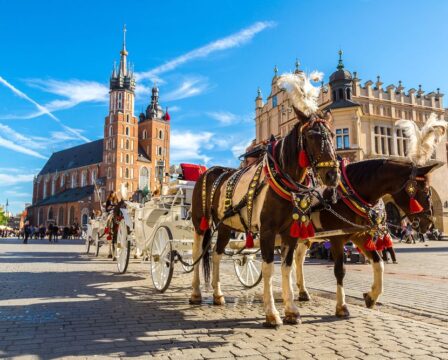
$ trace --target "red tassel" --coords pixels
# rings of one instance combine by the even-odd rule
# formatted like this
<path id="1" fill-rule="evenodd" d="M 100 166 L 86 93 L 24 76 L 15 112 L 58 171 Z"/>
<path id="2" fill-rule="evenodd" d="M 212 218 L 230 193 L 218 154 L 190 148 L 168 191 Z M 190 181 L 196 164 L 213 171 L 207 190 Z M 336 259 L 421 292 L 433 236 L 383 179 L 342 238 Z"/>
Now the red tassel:
<path id="1" fill-rule="evenodd" d="M 303 239 L 308 239 L 309 237 L 308 230 L 307 232 L 307 227 L 303 221 L 300 228 L 300 238 Z"/>
<path id="2" fill-rule="evenodd" d="M 294 238 L 298 238 L 300 235 L 300 229 L 299 225 L 298 220 L 293 220 L 292 224 L 290 228 L 290 236 Z"/>
<path id="3" fill-rule="evenodd" d="M 309 158 L 308 157 L 305 151 L 305 150 L 301 149 L 299 153 L 299 166 L 302 168 L 306 168 L 310 166 Z"/>
<path id="4" fill-rule="evenodd" d="M 308 223 L 307 229 L 308 235 L 310 238 L 315 236 L 315 230 L 312 222 L 310 220 Z"/>
<path id="5" fill-rule="evenodd" d="M 112 240 L 112 236 L 110 235 L 108 235 L 107 238 L 108 241 L 111 241 Z"/>
<path id="6" fill-rule="evenodd" d="M 393 246 L 393 244 L 390 234 L 386 234 L 383 238 L 384 247 L 385 249 L 392 248 Z"/>
<path id="7" fill-rule="evenodd" d="M 377 242 L 376 240 L 375 246 L 377 251 L 381 251 L 385 248 L 384 243 L 384 242 L 383 238 L 378 237 Z"/>
<path id="8" fill-rule="evenodd" d="M 418 201 L 414 198 L 410 198 L 409 207 L 411 214 L 419 213 L 423 211 L 424 210 L 423 208 Z"/>
<path id="9" fill-rule="evenodd" d="M 375 251 L 376 249 L 376 247 L 370 236 L 364 243 L 364 248 L 369 251 Z"/>
<path id="10" fill-rule="evenodd" d="M 104 232 L 105 234 L 109 234 L 110 231 L 109 227 L 105 227 Z"/>
<path id="11" fill-rule="evenodd" d="M 249 231 L 246 235 L 246 248 L 252 248 L 254 247 L 254 243 L 253 234 L 250 232 Z"/>
<path id="12" fill-rule="evenodd" d="M 205 231 L 209 229 L 209 225 L 207 220 L 205 216 L 204 215 L 201 219 L 200 225 L 200 229 L 201 231 Z"/>

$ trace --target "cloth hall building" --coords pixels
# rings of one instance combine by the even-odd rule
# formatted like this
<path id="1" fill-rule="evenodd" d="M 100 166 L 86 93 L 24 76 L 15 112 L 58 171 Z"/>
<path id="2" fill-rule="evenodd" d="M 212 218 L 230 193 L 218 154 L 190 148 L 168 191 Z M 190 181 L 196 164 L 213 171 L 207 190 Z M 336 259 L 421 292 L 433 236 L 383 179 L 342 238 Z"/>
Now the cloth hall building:
<path id="1" fill-rule="evenodd" d="M 124 31 L 123 47 L 120 53 L 120 62 L 118 68 L 114 65 L 110 80 L 110 91 L 109 110 L 104 122 L 104 138 L 57 152 L 53 153 L 34 180 L 32 204 L 28 209 L 29 218 L 32 225 L 36 226 L 54 223 L 60 226 L 66 226 L 75 223 L 86 223 L 91 212 L 100 209 L 100 202 L 104 202 L 109 191 L 119 191 L 124 183 L 130 194 L 140 190 L 154 191 L 164 185 L 168 180 L 164 175 L 169 171 L 170 125 L 170 115 L 159 105 L 159 89 L 153 86 L 151 100 L 145 112 L 136 117 L 134 113 L 135 88 L 136 84 L 133 68 L 127 61 L 127 53 Z"/>
<path id="2" fill-rule="evenodd" d="M 413 88 L 406 91 L 401 81 L 396 84 L 385 86 L 378 75 L 376 82 L 369 80 L 363 83 L 356 72 L 351 73 L 344 67 L 341 51 L 337 68 L 330 76 L 328 84 L 322 83 L 319 101 L 321 108 L 331 109 L 334 121 L 336 153 L 353 161 L 382 157 L 394 157 L 403 158 L 406 154 L 407 140 L 402 130 L 394 126 L 395 122 L 400 119 L 414 120 L 420 128 L 433 112 L 443 119 L 448 119 L 448 112 L 443 106 L 443 94 L 438 90 L 426 93 L 419 84 L 418 90 Z M 276 86 L 277 74 L 275 67 L 269 96 L 264 101 L 259 88 L 255 102 L 255 106 L 256 144 L 268 139 L 270 135 L 283 136 L 291 129 L 297 120 L 286 91 Z M 448 234 L 448 189 L 445 182 L 448 177 L 447 153 L 448 143 L 445 139 L 436 149 L 433 158 L 446 163 L 431 175 L 432 197 L 437 229 Z M 399 211 L 389 199 L 384 198 L 389 221 L 399 223 Z M 301 71 L 296 61 L 296 71 Z"/>

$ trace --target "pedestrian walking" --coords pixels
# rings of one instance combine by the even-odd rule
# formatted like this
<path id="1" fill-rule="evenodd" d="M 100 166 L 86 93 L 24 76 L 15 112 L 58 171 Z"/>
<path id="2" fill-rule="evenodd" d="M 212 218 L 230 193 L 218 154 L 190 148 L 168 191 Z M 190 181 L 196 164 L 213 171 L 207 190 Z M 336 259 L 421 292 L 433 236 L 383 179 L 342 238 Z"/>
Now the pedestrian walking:
<path id="1" fill-rule="evenodd" d="M 27 222 L 25 223 L 24 232 L 24 238 L 23 243 L 26 244 L 28 243 L 28 239 L 30 234 L 30 227 L 29 222 Z"/>

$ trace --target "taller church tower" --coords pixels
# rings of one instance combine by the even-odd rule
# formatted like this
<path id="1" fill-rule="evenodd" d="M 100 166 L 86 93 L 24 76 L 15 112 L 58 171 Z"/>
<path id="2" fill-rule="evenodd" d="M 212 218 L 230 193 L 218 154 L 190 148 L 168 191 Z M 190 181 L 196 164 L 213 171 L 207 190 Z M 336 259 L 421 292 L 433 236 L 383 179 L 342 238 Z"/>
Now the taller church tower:
<path id="1" fill-rule="evenodd" d="M 133 67 L 127 62 L 126 37 L 126 29 L 124 26 L 123 33 L 123 45 L 120 54 L 120 62 L 118 68 L 114 65 L 110 81 L 110 96 L 109 115 L 105 118 L 104 133 L 103 158 L 103 173 L 106 177 L 106 191 L 119 191 L 122 184 L 126 184 L 129 193 L 133 193 L 138 187 L 138 168 L 137 164 L 138 154 L 138 123 L 137 119 L 134 115 L 135 81 Z"/>

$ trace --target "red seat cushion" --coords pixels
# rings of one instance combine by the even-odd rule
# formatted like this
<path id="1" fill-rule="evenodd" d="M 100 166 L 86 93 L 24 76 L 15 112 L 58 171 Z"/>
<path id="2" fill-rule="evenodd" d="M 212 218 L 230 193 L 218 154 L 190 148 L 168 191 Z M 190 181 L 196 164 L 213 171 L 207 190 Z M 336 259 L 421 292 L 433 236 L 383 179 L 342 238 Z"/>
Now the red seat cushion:
<path id="1" fill-rule="evenodd" d="M 206 167 L 201 165 L 193 164 L 189 164 L 181 163 L 180 165 L 182 170 L 183 178 L 184 180 L 191 181 L 197 181 L 200 175 L 206 171 Z"/>

